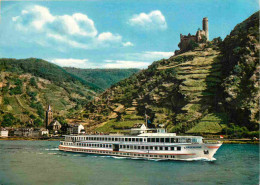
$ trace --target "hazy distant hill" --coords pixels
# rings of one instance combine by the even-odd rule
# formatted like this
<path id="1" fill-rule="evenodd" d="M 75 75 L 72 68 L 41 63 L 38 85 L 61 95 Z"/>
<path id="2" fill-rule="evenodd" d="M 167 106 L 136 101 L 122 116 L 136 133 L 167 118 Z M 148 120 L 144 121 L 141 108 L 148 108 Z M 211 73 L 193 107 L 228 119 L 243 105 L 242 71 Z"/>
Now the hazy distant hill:
<path id="1" fill-rule="evenodd" d="M 88 118 L 91 128 L 104 132 L 118 132 L 125 128 L 129 128 L 136 123 L 144 122 L 144 116 L 145 112 L 150 116 L 150 120 L 157 125 L 164 123 L 169 132 L 188 133 L 194 133 L 199 134 L 203 133 L 212 134 L 221 133 L 246 137 L 257 133 L 248 132 L 248 130 L 259 130 L 259 108 L 258 104 L 259 94 L 259 85 L 258 81 L 259 73 L 259 41 L 258 36 L 259 18 L 257 12 L 244 22 L 236 26 L 229 36 L 227 36 L 223 42 L 219 39 L 215 39 L 211 42 L 203 44 L 190 51 L 155 62 L 146 69 L 126 79 L 121 81 L 105 91 L 99 98 L 87 105 L 84 117 Z"/>
<path id="2" fill-rule="evenodd" d="M 0 59 L 0 116 L 0 124 L 10 126 L 13 124 L 28 124 L 30 120 L 35 121 L 37 126 L 41 125 L 44 120 L 44 112 L 49 103 L 51 105 L 56 116 L 64 116 L 74 112 L 75 110 L 79 109 L 95 96 L 97 95 L 97 92 L 101 92 L 100 88 L 88 82 L 87 82 L 76 76 L 67 72 L 61 67 L 40 59 L 31 58 L 27 59 L 18 60 L 14 59 Z"/>
<path id="3" fill-rule="evenodd" d="M 92 83 L 98 86 L 103 89 L 109 88 L 112 85 L 124 79 L 129 77 L 133 74 L 139 71 L 139 69 L 81 69 L 77 68 L 65 67 L 64 69 L 70 73 L 71 73 L 80 77 L 88 82 Z"/>

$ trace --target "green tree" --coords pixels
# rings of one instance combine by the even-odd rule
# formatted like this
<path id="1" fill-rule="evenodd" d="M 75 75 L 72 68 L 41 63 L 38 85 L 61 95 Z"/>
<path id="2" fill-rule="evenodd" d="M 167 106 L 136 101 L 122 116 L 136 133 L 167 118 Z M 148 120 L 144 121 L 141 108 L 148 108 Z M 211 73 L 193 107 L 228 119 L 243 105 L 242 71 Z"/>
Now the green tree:
<path id="1" fill-rule="evenodd" d="M 37 88 L 38 87 L 36 81 L 34 77 L 30 78 L 30 85 L 31 85 Z"/>
<path id="2" fill-rule="evenodd" d="M 42 104 L 40 102 L 34 103 L 36 102 L 31 102 L 30 107 L 35 108 L 37 110 L 37 114 L 41 117 L 40 118 L 44 119 L 44 110 Z"/>
<path id="3" fill-rule="evenodd" d="M 6 105 L 8 105 L 10 102 L 8 98 L 6 97 L 3 98 L 3 103 Z"/>
<path id="4" fill-rule="evenodd" d="M 66 121 L 65 117 L 61 116 L 57 116 L 55 119 L 62 125 L 67 125 L 67 119 Z"/>
<path id="5" fill-rule="evenodd" d="M 22 87 L 23 83 L 22 80 L 18 79 L 16 79 L 15 82 L 16 87 L 10 89 L 10 93 L 11 95 L 16 94 L 14 95 L 21 94 L 22 94 L 23 90 L 22 92 Z"/>
<path id="6" fill-rule="evenodd" d="M 3 116 L 3 119 L 2 126 L 6 127 L 14 125 L 16 121 L 15 117 L 10 113 L 6 114 Z"/>
<path id="7" fill-rule="evenodd" d="M 36 116 L 32 114 L 29 116 L 31 119 L 36 119 Z"/>
<path id="8" fill-rule="evenodd" d="M 200 41 L 200 43 L 206 43 L 207 41 L 207 39 L 205 35 L 202 35 L 202 37 Z"/>
<path id="9" fill-rule="evenodd" d="M 218 38 L 214 38 L 212 41 L 213 44 L 218 46 L 219 45 L 222 43 L 222 38 L 220 37 L 216 37 Z"/>
<path id="10" fill-rule="evenodd" d="M 37 117 L 34 121 L 34 126 L 39 127 L 43 126 L 44 125 L 42 119 L 38 118 Z"/>
<path id="11" fill-rule="evenodd" d="M 9 82 L 6 84 L 7 85 L 2 88 L 2 93 L 4 94 L 8 93 L 9 87 L 10 87 L 10 83 Z"/>
<path id="12" fill-rule="evenodd" d="M 27 90 L 27 96 L 28 94 L 31 98 L 31 101 L 36 101 L 37 99 L 36 100 L 37 92 L 34 92 Z"/>

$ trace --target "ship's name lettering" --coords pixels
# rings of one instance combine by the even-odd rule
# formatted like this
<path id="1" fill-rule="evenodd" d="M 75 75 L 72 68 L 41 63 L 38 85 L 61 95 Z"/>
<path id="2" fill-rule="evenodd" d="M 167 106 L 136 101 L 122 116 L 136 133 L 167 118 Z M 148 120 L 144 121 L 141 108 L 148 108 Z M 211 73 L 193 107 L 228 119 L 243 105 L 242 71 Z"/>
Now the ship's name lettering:
<path id="1" fill-rule="evenodd" d="M 193 149 L 200 148 L 202 147 L 200 146 L 186 146 L 185 148 Z"/>

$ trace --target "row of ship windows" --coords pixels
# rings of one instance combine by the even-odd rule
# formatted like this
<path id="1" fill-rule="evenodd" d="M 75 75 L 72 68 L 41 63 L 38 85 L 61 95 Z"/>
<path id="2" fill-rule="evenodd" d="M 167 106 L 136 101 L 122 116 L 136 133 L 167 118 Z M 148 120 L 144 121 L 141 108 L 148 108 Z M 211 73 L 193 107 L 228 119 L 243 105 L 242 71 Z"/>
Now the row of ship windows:
<path id="1" fill-rule="evenodd" d="M 84 140 L 97 141 L 113 141 L 130 142 L 146 142 L 146 139 L 144 138 L 124 138 L 102 137 L 71 137 L 71 140 L 74 141 Z M 147 138 L 147 142 L 153 142 L 170 143 L 195 143 L 199 142 L 199 139 L 194 138 L 190 139 L 192 138 Z"/>
<path id="2" fill-rule="evenodd" d="M 181 149 L 181 147 L 167 147 L 151 146 L 140 146 L 124 145 L 120 145 L 120 149 L 132 149 L 147 150 L 175 150 L 180 151 Z"/>
<path id="3" fill-rule="evenodd" d="M 63 145 L 74 146 L 74 145 L 77 146 L 94 147 L 108 148 L 112 148 L 112 145 L 110 144 L 94 144 L 80 143 L 75 143 L 77 144 L 65 142 L 64 141 Z"/>
<path id="4" fill-rule="evenodd" d="M 146 140 L 144 139 L 143 141 L 143 138 L 119 138 L 107 137 L 109 138 L 103 137 L 72 137 L 72 139 L 71 137 L 72 141 L 78 141 L 82 140 L 83 141 L 87 140 L 92 141 L 122 141 L 122 142 L 126 141 L 127 142 L 129 141 L 132 142 L 130 141 L 135 142 L 142 142 Z"/>
<path id="5" fill-rule="evenodd" d="M 171 155 L 157 155 L 139 154 L 123 153 L 123 154 L 119 152 L 115 152 L 113 153 L 109 151 L 100 151 L 92 150 L 88 150 L 88 153 L 92 153 L 107 154 L 112 154 L 121 155 L 128 156 L 141 157 L 145 157 L 158 158 L 156 157 L 163 158 L 175 158 L 175 156 Z M 70 151 L 85 152 L 85 150 L 83 149 L 70 149 Z"/>
<path id="6" fill-rule="evenodd" d="M 181 147 L 170 147 L 148 146 L 141 146 L 125 145 L 119 145 L 119 148 L 122 149 L 127 149 L 134 150 L 132 149 L 145 150 L 170 150 L 175 151 L 173 150 L 180 151 L 181 149 Z M 107 148 L 112 148 L 112 145 L 110 144 L 94 144 L 80 143 L 76 143 L 77 146 L 90 147 Z M 65 145 L 72 145 L 72 143 L 65 143 Z"/>

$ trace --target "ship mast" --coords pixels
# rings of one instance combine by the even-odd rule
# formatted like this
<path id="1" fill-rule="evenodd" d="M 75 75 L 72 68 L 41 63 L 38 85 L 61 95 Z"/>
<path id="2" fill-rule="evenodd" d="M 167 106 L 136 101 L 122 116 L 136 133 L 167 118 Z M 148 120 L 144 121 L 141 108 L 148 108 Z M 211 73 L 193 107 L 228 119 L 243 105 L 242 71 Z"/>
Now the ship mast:
<path id="1" fill-rule="evenodd" d="M 147 118 L 146 109 L 145 111 L 145 125 L 147 129 L 148 127 Z"/>

